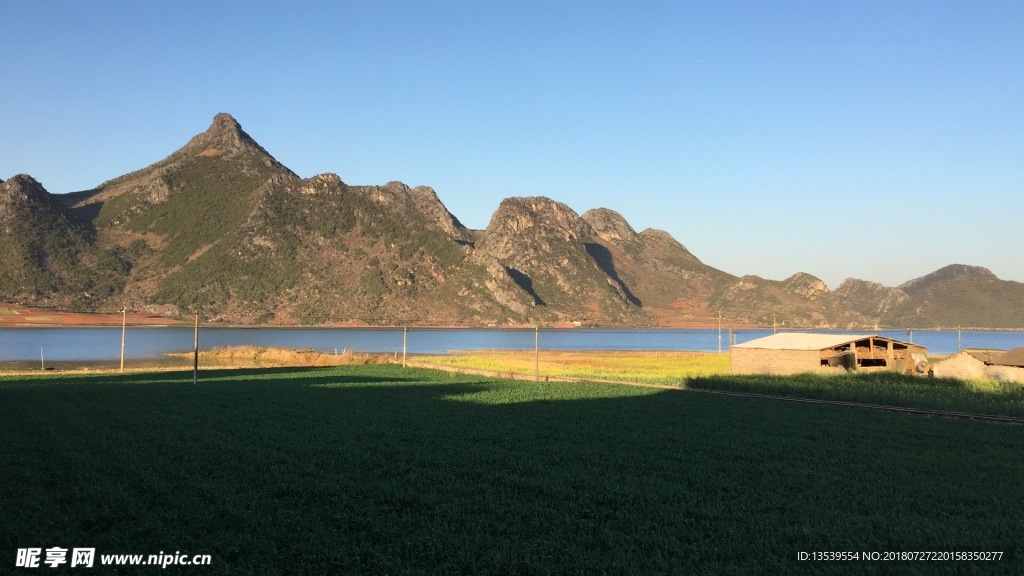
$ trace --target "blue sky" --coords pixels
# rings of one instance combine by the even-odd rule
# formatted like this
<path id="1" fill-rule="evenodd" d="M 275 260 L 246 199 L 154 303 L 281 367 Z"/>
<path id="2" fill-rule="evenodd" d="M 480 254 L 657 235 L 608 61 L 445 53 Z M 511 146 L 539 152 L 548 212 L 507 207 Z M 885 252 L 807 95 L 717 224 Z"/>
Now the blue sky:
<path id="1" fill-rule="evenodd" d="M 635 228 L 665 229 L 704 261 L 727 272 L 782 279 L 801 270 L 819 276 L 833 288 L 849 276 L 895 285 L 953 262 L 986 266 L 1002 278 L 1024 282 L 1024 4 L 1018 1 L 598 2 L 469 1 L 251 2 L 1 0 L 0 69 L 5 84 L 0 105 L 0 179 L 28 172 L 55 193 L 85 189 L 163 158 L 208 126 L 216 112 L 230 112 L 266 150 L 303 177 L 333 171 L 349 184 L 381 184 L 393 180 L 434 187 L 451 212 L 472 228 L 483 228 L 505 197 L 542 195 L 565 203 L 578 212 L 601 206 L 621 212 Z"/>

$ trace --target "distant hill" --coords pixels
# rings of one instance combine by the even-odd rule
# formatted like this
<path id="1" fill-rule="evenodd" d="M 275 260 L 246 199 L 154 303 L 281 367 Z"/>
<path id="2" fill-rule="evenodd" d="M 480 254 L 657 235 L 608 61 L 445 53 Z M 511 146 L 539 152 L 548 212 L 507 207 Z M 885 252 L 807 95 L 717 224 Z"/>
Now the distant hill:
<path id="1" fill-rule="evenodd" d="M 891 317 L 894 310 L 911 299 L 908 294 L 898 288 L 886 287 L 878 283 L 850 278 L 844 281 L 834 292 L 839 301 L 848 308 L 857 312 L 876 323 Z"/>
<path id="2" fill-rule="evenodd" d="M 836 291 L 846 305 L 881 325 L 896 327 L 944 328 L 966 327 L 979 328 L 1024 328 L 1024 283 L 1001 280 L 985 268 L 963 265 L 950 265 L 925 276 L 912 280 L 894 288 L 859 280 L 847 279 Z"/>
<path id="3" fill-rule="evenodd" d="M 433 189 L 392 182 L 382 185 L 349 185 L 333 172 L 301 179 L 254 141 L 229 114 L 217 114 L 209 128 L 163 160 L 85 191 L 53 197 L 28 175 L 0 181 L 0 300 L 73 310 L 116 311 L 125 303 L 139 312 L 179 317 L 200 309 L 206 319 L 245 324 L 521 325 L 688 326 L 716 324 L 720 315 L 729 324 L 851 328 L 880 324 L 906 326 L 1024 327 L 1024 284 L 1000 280 L 986 270 L 954 265 L 894 289 L 850 278 L 833 293 L 819 278 L 801 272 L 781 282 L 731 274 L 707 266 L 668 233 L 649 229 L 638 233 L 620 214 L 602 207 L 579 215 L 562 203 L 541 196 L 504 199 L 485 230 L 469 230 L 449 212 Z"/>
<path id="4" fill-rule="evenodd" d="M 756 276 L 744 276 L 722 287 L 711 298 L 711 305 L 722 312 L 727 317 L 735 317 L 746 323 L 764 326 L 776 324 L 781 327 L 853 328 L 864 326 L 869 322 L 864 316 L 846 307 L 835 294 L 830 291 L 823 281 L 809 274 L 798 273 L 782 281 L 767 280 Z"/>
<path id="5" fill-rule="evenodd" d="M 1024 326 L 1024 283 L 1001 280 L 985 268 L 962 265 L 951 265 L 925 276 L 906 283 L 898 287 L 910 297 L 883 317 L 885 324 L 901 326 L 942 327 L 977 327 L 1014 328 Z"/>
<path id="6" fill-rule="evenodd" d="M 74 311 L 91 310 L 104 302 L 117 302 L 130 266 L 120 255 L 120 250 L 107 251 L 96 246 L 89 224 L 80 221 L 34 179 L 26 175 L 18 175 L 0 184 L 0 292 L 4 299 L 39 306 L 51 306 Z"/>

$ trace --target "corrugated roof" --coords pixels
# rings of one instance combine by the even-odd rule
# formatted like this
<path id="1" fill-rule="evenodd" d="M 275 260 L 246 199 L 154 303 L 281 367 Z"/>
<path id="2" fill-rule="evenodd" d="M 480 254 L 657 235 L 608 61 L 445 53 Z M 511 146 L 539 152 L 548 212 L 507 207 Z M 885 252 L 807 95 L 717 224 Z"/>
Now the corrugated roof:
<path id="1" fill-rule="evenodd" d="M 1008 366 L 1024 367 L 1024 347 L 1019 347 L 1010 350 L 1004 354 L 993 359 L 992 364 Z"/>
<path id="2" fill-rule="evenodd" d="M 852 335 L 809 333 L 780 333 L 732 346 L 736 348 L 764 349 L 777 350 L 819 350 L 830 348 L 873 337 L 884 340 L 890 339 L 872 335 Z"/>
<path id="3" fill-rule="evenodd" d="M 1005 354 L 1006 350 L 988 349 L 964 349 L 963 352 L 971 356 L 984 363 L 992 363 L 997 358 Z"/>

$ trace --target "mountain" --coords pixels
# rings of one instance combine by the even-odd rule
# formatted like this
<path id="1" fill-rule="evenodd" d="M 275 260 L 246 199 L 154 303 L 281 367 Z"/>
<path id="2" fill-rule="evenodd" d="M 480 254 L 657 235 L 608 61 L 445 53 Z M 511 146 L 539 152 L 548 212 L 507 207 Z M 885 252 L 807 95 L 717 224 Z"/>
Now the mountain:
<path id="1" fill-rule="evenodd" d="M 710 296 L 727 283 L 736 278 L 703 263 L 665 231 L 650 229 L 637 233 L 621 215 L 609 209 L 599 208 L 584 213 L 582 217 L 598 236 L 589 248 L 590 254 L 610 276 L 615 276 L 623 286 L 631 302 L 648 310 L 658 325 L 682 325 L 712 322 L 718 312 L 708 307 Z"/>
<path id="2" fill-rule="evenodd" d="M 837 329 L 863 327 L 869 322 L 864 316 L 848 308 L 835 293 L 831 292 L 822 280 L 807 273 L 798 273 L 782 281 L 767 280 L 756 276 L 744 276 L 728 284 L 711 296 L 710 304 L 728 318 L 734 318 L 744 323 L 762 326 L 773 325 L 788 327 L 808 327 Z"/>
<path id="3" fill-rule="evenodd" d="M 123 287 L 129 264 L 115 251 L 105 251 L 96 246 L 88 225 L 80 221 L 39 183 L 29 175 L 18 175 L 0 184 L 0 293 L 4 298 L 40 306 L 52 306 L 76 310 L 91 310 L 100 302 L 116 299 Z"/>
<path id="4" fill-rule="evenodd" d="M 848 278 L 833 292 L 846 307 L 876 321 L 889 317 L 895 309 L 910 299 L 906 292 L 898 288 L 888 287 L 878 283 L 856 279 Z"/>
<path id="5" fill-rule="evenodd" d="M 982 267 L 955 264 L 947 266 L 920 278 L 911 280 L 899 286 L 902 291 L 912 296 L 919 295 L 937 286 L 951 283 L 964 282 L 970 282 L 992 283 L 1000 280 L 989 270 Z"/>
<path id="6" fill-rule="evenodd" d="M 833 293 L 820 279 L 802 272 L 782 281 L 729 274 L 707 265 L 666 232 L 650 229 L 637 232 L 622 215 L 602 207 L 579 215 L 563 203 L 544 197 L 516 197 L 503 200 L 484 230 L 469 230 L 449 212 L 432 188 L 392 182 L 382 185 L 349 185 L 333 172 L 302 179 L 263 149 L 229 114 L 217 114 L 209 128 L 164 159 L 86 191 L 53 197 L 28 175 L 0 181 L 0 300 L 81 310 L 114 311 L 126 303 L 135 311 L 175 316 L 199 309 L 208 320 L 247 324 L 495 325 L 526 324 L 645 326 L 707 326 L 721 319 L 728 324 L 853 328 L 878 324 L 916 326 L 1024 326 L 1024 313 L 1016 311 L 1024 295 L 1024 284 L 1002 281 L 984 269 L 953 265 L 894 289 L 850 278 Z"/>
<path id="7" fill-rule="evenodd" d="M 168 277 L 164 289 L 156 294 L 156 300 L 191 305 L 197 293 L 203 296 L 195 304 L 221 311 L 224 319 L 231 320 L 296 322 L 310 324 L 356 320 L 363 323 L 429 323 L 430 319 L 453 322 L 460 320 L 448 280 L 466 259 L 470 234 L 444 207 L 430 187 L 412 188 L 396 181 L 382 186 L 348 186 L 336 174 L 323 174 L 305 180 L 283 176 L 273 177 L 257 190 L 254 203 L 244 225 L 218 249 L 210 251 Z"/>
<path id="8" fill-rule="evenodd" d="M 972 327 L 1011 328 L 1024 326 L 1024 283 L 1002 280 L 985 268 L 957 264 L 945 267 L 932 273 L 899 286 L 900 290 L 908 295 L 908 299 L 882 317 L 886 324 L 901 326 L 940 327 L 952 328 L 957 326 Z"/>
<path id="9" fill-rule="evenodd" d="M 847 279 L 836 291 L 846 306 L 858 312 L 877 324 L 896 327 L 953 328 L 958 326 L 976 328 L 1018 328 L 1024 326 L 1024 284 L 1000 279 L 987 268 L 956 264 L 948 266 L 894 288 L 860 280 Z"/>
<path id="10" fill-rule="evenodd" d="M 257 191 L 272 177 L 298 179 L 296 175 L 278 162 L 252 139 L 230 115 L 218 114 L 207 131 L 191 139 L 186 145 L 163 160 L 135 172 L 105 182 L 93 190 L 68 195 L 65 201 L 81 219 L 89 221 L 97 232 L 97 244 L 105 249 L 121 248 L 133 264 L 125 289 L 126 297 L 133 305 L 155 313 L 174 314 L 185 308 L 200 305 L 215 306 L 225 300 L 206 297 L 213 287 L 184 299 L 175 297 L 175 285 L 182 277 L 203 266 L 202 257 L 209 252 L 222 253 L 227 245 L 236 240 L 254 205 Z"/>
<path id="11" fill-rule="evenodd" d="M 585 220 L 564 204 L 542 197 L 508 198 L 503 201 L 476 243 L 472 261 L 486 269 L 485 284 L 490 292 L 496 295 L 500 303 L 514 312 L 533 318 L 562 321 L 616 323 L 639 317 L 639 305 L 627 287 L 601 257 L 597 234 Z"/>
<path id="12" fill-rule="evenodd" d="M 183 264 L 198 251 L 211 245 L 239 226 L 247 216 L 257 188 L 273 176 L 297 177 L 252 140 L 228 114 L 218 114 L 209 129 L 163 160 L 140 170 L 104 183 L 94 190 L 71 197 L 74 209 L 92 220 L 97 228 L 107 232 L 107 238 L 122 243 L 129 239 L 141 239 L 151 247 L 168 245 L 171 249 L 162 249 L 162 263 L 172 265 Z"/>

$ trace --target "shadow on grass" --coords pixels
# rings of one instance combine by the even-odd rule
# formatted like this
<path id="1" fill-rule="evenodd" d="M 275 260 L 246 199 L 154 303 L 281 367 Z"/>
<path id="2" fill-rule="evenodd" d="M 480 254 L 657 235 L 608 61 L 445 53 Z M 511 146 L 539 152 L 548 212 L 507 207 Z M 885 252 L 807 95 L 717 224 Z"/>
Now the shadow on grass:
<path id="1" fill-rule="evenodd" d="M 154 553 L 169 550 L 213 556 L 212 573 L 791 573 L 798 568 L 796 552 L 837 548 L 1004 550 L 1006 574 L 1022 566 L 1016 552 L 1024 522 L 1019 486 L 1024 480 L 1024 428 L 606 385 L 514 382 L 387 366 L 360 367 L 218 371 L 219 379 L 201 382 L 157 380 L 136 374 L 39 386 L 28 383 L 0 388 L 1 509 L 0 548 L 89 546 L 102 553 Z M 900 564 L 900 571 L 932 573 L 934 564 Z M 861 572 L 865 565 L 852 562 L 838 571 Z"/>
<path id="2" fill-rule="evenodd" d="M 244 368 L 200 369 L 198 373 L 198 385 L 209 384 L 232 384 L 242 386 L 255 383 L 276 385 L 296 383 L 307 385 L 313 382 L 324 383 L 333 381 L 398 382 L 409 380 L 405 377 L 398 376 L 380 377 L 369 375 L 346 376 L 342 375 L 330 376 L 334 367 L 269 367 L 267 368 Z M 19 382 L 34 383 L 45 383 L 50 385 L 79 383 L 94 386 L 105 384 L 125 385 L 138 384 L 179 383 L 193 385 L 193 371 L 189 370 L 117 373 L 49 374 L 33 374 L 25 376 L 8 376 L 1 379 L 11 385 L 15 385 Z"/>

